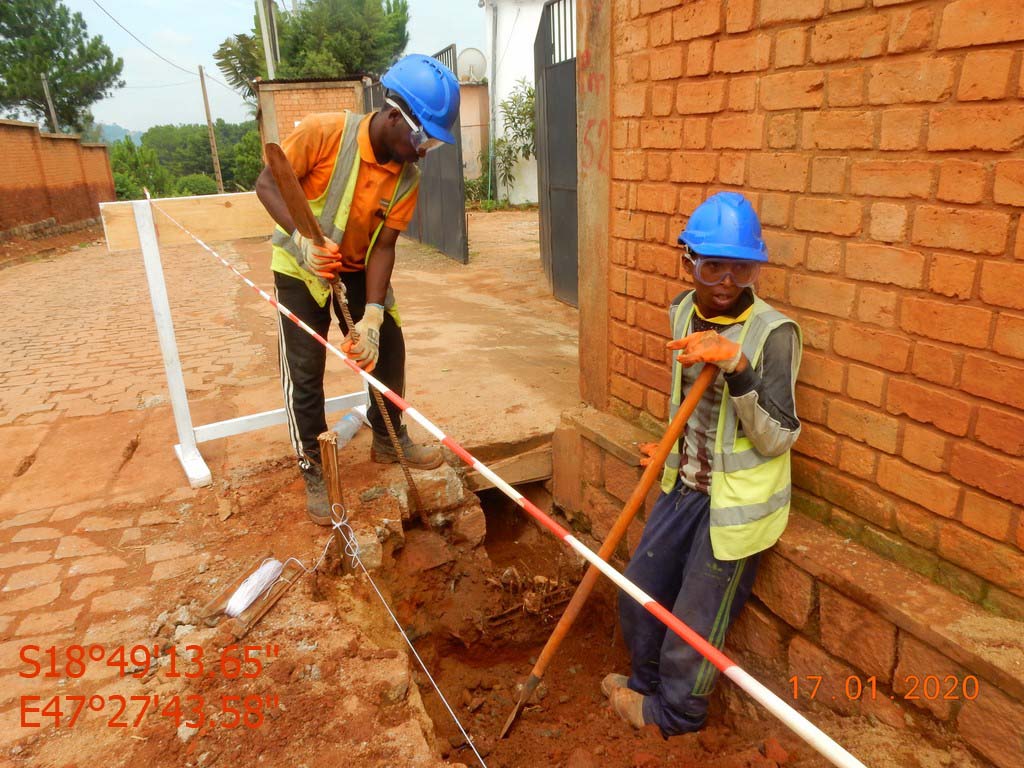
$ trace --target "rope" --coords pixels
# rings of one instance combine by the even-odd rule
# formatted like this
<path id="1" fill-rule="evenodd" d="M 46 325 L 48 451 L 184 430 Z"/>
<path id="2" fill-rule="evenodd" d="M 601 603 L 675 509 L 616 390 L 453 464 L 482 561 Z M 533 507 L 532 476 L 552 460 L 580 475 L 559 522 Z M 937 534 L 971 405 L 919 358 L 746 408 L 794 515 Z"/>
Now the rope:
<path id="1" fill-rule="evenodd" d="M 152 205 L 237 275 L 278 311 L 307 332 L 372 387 L 377 390 L 459 457 L 464 463 L 479 473 L 511 499 L 540 525 L 598 569 L 621 590 L 697 651 L 724 674 L 833 764 L 842 768 L 866 768 L 862 763 L 790 705 L 740 667 L 723 653 L 613 567 L 510 485 L 503 479 L 415 409 L 399 395 L 361 368 L 309 326 L 242 274 L 200 239 L 157 206 Z"/>
<path id="2" fill-rule="evenodd" d="M 282 563 L 276 559 L 268 558 L 260 566 L 257 570 L 248 576 L 236 590 L 228 601 L 224 613 L 233 618 L 238 616 L 246 610 L 257 599 L 276 583 L 280 577 L 284 567 Z"/>

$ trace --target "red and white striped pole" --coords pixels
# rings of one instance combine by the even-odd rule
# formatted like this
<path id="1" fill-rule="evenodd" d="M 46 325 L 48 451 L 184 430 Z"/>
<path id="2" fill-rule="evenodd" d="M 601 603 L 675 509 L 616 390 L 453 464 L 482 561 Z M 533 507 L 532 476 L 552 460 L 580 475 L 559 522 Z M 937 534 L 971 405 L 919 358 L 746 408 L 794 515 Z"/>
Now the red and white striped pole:
<path id="1" fill-rule="evenodd" d="M 863 764 L 793 708 L 625 577 L 536 506 L 389 388 L 355 363 L 275 299 L 260 288 L 201 240 L 155 204 L 155 208 L 233 272 L 283 315 L 311 335 L 342 362 L 459 457 L 465 463 L 489 480 L 541 525 L 597 568 L 617 586 L 706 658 L 727 677 L 733 681 L 833 764 L 842 768 L 866 768 Z"/>

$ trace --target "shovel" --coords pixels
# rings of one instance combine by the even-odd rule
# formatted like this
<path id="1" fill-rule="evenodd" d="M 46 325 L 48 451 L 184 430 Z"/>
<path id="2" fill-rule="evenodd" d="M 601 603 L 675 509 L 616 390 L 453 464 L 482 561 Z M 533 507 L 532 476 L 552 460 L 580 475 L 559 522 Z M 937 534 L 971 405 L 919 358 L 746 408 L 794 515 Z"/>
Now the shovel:
<path id="1" fill-rule="evenodd" d="M 711 364 L 705 364 L 658 445 L 638 484 L 598 552 L 599 557 L 606 561 L 613 554 L 632 521 L 644 505 L 648 492 L 654 483 L 667 457 L 680 437 L 689 418 L 707 388 L 718 374 L 718 368 Z M 542 679 L 548 665 L 584 606 L 600 574 L 596 566 L 590 565 L 566 609 L 544 647 L 528 678 L 523 685 L 519 700 L 504 725 L 498 738 L 505 739 Z"/>

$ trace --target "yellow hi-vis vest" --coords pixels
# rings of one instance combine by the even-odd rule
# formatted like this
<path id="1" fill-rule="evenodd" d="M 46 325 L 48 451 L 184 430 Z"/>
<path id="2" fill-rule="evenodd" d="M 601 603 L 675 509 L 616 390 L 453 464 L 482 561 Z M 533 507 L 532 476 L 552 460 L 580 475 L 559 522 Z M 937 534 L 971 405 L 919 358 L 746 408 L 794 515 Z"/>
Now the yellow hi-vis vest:
<path id="1" fill-rule="evenodd" d="M 718 397 L 719 403 L 710 488 L 710 535 L 714 556 L 720 560 L 737 560 L 765 550 L 776 542 L 786 527 L 791 497 L 790 451 L 775 457 L 764 457 L 743 434 L 723 376 L 719 375 L 713 387 L 704 397 Z M 791 322 L 796 330 L 798 347 L 793 362 L 793 381 L 799 369 L 801 342 L 800 330 L 794 321 L 755 297 L 750 313 L 742 328 L 738 342 L 751 365 L 758 366 L 768 334 L 781 325 Z M 685 370 L 678 361 L 673 361 L 673 386 L 669 419 L 673 418 L 681 403 L 683 379 L 692 386 L 698 365 Z M 678 339 L 685 335 L 695 309 L 691 291 L 677 306 L 673 319 L 673 338 Z M 661 484 L 662 491 L 669 494 L 677 484 L 681 459 L 678 441 L 666 461 Z"/>
<path id="2" fill-rule="evenodd" d="M 309 201 L 311 209 L 316 216 L 325 235 L 335 243 L 341 244 L 347 224 L 358 176 L 360 160 L 358 138 L 360 124 L 365 115 L 346 112 L 345 125 L 331 177 L 326 189 L 318 198 Z M 319 306 L 323 307 L 331 293 L 329 284 L 318 276 L 300 267 L 296 259 L 300 254 L 289 233 L 278 225 L 272 236 L 272 271 L 302 280 Z M 376 241 L 387 217 L 395 204 L 405 199 L 416 188 L 419 178 L 419 169 L 414 163 L 405 163 L 384 216 L 371 236 L 364 264 L 368 263 Z M 396 300 L 389 284 L 384 307 L 400 326 Z"/>

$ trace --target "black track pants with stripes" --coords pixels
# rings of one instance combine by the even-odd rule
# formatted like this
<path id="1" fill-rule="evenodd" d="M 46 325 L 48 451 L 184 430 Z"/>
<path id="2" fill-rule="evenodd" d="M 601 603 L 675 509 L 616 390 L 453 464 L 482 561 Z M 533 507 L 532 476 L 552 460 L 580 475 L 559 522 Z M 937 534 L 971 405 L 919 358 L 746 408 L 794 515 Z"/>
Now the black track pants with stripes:
<path id="1" fill-rule="evenodd" d="M 305 331 L 278 313 L 280 373 L 290 438 L 302 468 L 306 468 L 310 461 L 320 462 L 318 437 L 327 427 L 324 409 L 324 378 L 327 350 Z M 337 347 L 348 330 L 336 301 L 331 301 L 320 307 L 301 280 L 274 272 L 277 300 L 326 339 L 330 328 L 332 305 L 342 334 L 333 342 Z M 380 333 L 380 354 L 373 375 L 400 395 L 404 395 L 405 343 L 401 329 L 390 314 L 385 313 Z M 355 272 L 342 275 L 353 320 L 358 323 L 365 310 L 365 272 Z M 371 396 L 368 417 L 375 433 L 387 436 L 386 426 L 375 402 Z M 339 377 L 337 388 L 350 392 L 358 380 L 353 374 L 346 372 Z M 397 430 L 401 421 L 401 411 L 388 401 L 384 401 Z"/>

